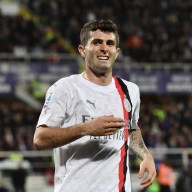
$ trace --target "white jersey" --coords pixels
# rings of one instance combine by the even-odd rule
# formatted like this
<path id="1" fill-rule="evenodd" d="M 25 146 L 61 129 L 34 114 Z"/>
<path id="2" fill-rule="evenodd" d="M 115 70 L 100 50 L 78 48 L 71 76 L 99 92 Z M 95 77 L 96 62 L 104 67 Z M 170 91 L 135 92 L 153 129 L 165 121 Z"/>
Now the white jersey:
<path id="1" fill-rule="evenodd" d="M 66 77 L 61 79 L 51 86 L 47 92 L 45 103 L 38 122 L 37 127 L 44 124 L 50 127 L 59 127 L 64 128 L 88 121 L 94 118 L 101 116 L 113 115 L 116 117 L 124 118 L 128 125 L 121 129 L 113 135 L 107 136 L 85 136 L 64 146 L 60 147 L 54 149 L 55 171 L 55 192 L 131 192 L 130 174 L 128 164 L 128 145 L 129 141 L 128 136 L 128 129 L 131 129 L 131 125 L 137 124 L 139 116 L 140 96 L 138 86 L 133 83 L 124 80 L 120 80 L 124 83 L 129 95 L 130 100 L 126 98 L 123 92 L 117 87 L 117 80 L 114 76 L 111 84 L 107 86 L 99 86 L 83 78 L 82 74 Z M 131 120 L 128 120 L 127 113 Z"/>

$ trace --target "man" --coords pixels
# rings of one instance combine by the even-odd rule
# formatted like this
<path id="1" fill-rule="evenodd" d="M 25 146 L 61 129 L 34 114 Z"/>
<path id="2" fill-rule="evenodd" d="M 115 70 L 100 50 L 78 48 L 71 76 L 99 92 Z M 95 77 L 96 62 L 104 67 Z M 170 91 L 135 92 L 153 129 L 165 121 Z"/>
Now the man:
<path id="1" fill-rule="evenodd" d="M 172 191 L 171 188 L 172 184 L 173 186 L 174 180 L 174 171 L 168 159 L 169 158 L 164 158 L 160 164 L 158 168 L 157 174 L 158 182 L 160 186 L 160 192 L 170 192 Z"/>
<path id="2" fill-rule="evenodd" d="M 81 30 L 80 37 L 81 43 L 78 48 L 79 52 L 85 61 L 85 70 L 82 74 L 74 75 L 61 79 L 49 88 L 46 96 L 46 100 L 39 119 L 34 137 L 34 144 L 38 150 L 48 149 L 53 148 L 55 161 L 55 192 L 127 192 L 131 192 L 130 174 L 128 164 L 128 148 L 137 154 L 141 159 L 139 177 L 144 179 L 141 182 L 141 188 L 145 188 L 151 184 L 156 175 L 156 172 L 153 158 L 145 146 L 142 138 L 140 129 L 137 125 L 139 115 L 140 97 L 138 87 L 132 83 L 112 76 L 112 66 L 118 55 L 119 51 L 119 37 L 116 24 L 109 20 L 97 20 L 86 23 Z M 147 176 L 143 173 L 147 172 Z"/>

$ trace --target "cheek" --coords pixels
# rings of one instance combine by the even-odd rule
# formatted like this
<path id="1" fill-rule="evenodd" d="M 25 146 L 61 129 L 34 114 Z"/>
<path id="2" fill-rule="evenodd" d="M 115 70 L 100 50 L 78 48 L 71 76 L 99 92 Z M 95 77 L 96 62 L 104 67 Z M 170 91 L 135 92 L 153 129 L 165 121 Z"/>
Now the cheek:
<path id="1" fill-rule="evenodd" d="M 95 54 L 95 51 L 93 50 L 87 50 L 86 53 L 86 57 L 89 59 L 93 58 Z"/>
<path id="2" fill-rule="evenodd" d="M 120 52 L 115 49 L 114 58 L 116 59 L 118 57 L 119 53 Z"/>
<path id="3" fill-rule="evenodd" d="M 117 58 L 118 54 L 115 50 L 113 53 L 112 51 L 112 58 L 115 59 Z"/>
<path id="4" fill-rule="evenodd" d="M 94 54 L 92 52 L 88 51 L 85 53 L 85 61 L 88 63 L 92 63 L 94 59 Z"/>

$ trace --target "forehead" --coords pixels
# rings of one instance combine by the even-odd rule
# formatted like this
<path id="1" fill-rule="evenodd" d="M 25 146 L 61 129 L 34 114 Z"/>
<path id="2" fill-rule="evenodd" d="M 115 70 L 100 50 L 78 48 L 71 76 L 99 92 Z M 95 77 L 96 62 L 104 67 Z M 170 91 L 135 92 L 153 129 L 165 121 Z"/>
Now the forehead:
<path id="1" fill-rule="evenodd" d="M 114 33 L 110 32 L 104 32 L 100 30 L 95 30 L 97 31 L 91 31 L 90 33 L 90 37 L 88 41 L 89 42 L 90 42 L 95 39 L 98 39 L 106 41 L 108 40 L 112 40 L 116 42 L 116 37 Z"/>

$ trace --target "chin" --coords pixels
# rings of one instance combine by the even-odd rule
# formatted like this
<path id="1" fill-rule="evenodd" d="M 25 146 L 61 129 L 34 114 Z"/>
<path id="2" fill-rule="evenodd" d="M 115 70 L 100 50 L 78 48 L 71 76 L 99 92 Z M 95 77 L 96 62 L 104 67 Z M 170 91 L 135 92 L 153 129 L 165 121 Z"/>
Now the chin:
<path id="1" fill-rule="evenodd" d="M 108 73 L 110 70 L 111 72 L 111 67 L 102 66 L 104 67 L 99 67 L 94 70 L 97 74 L 103 74 L 101 75 Z"/>

